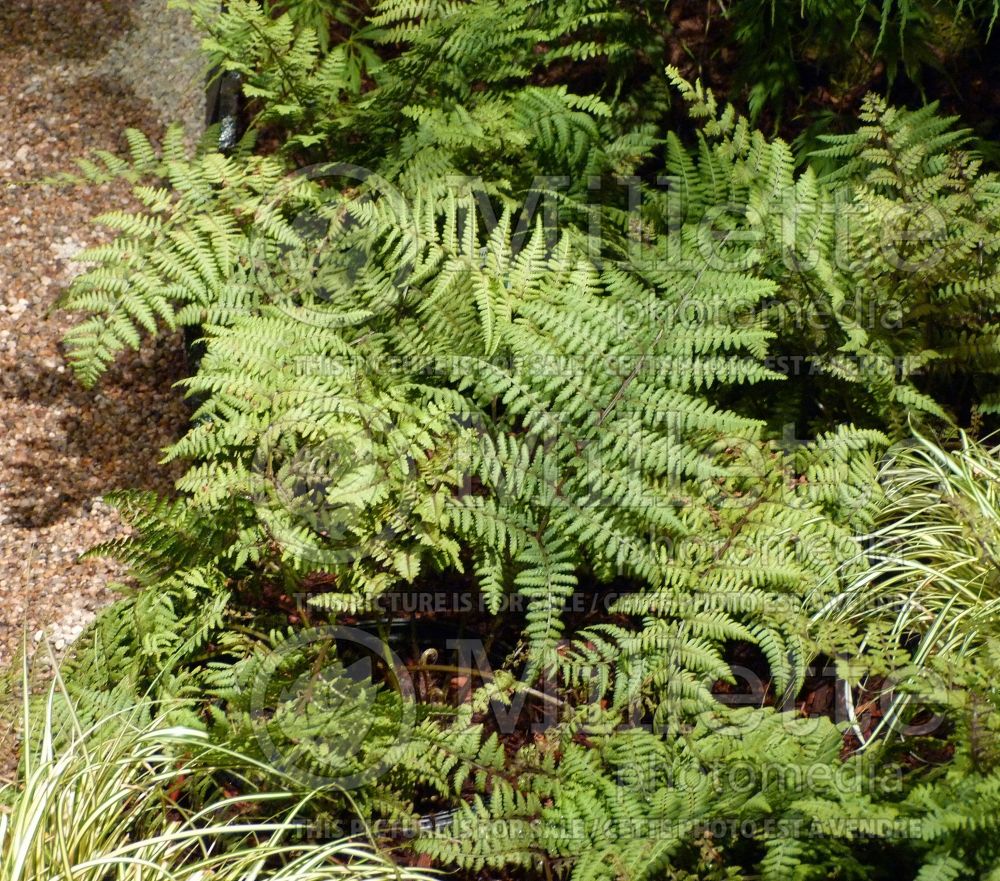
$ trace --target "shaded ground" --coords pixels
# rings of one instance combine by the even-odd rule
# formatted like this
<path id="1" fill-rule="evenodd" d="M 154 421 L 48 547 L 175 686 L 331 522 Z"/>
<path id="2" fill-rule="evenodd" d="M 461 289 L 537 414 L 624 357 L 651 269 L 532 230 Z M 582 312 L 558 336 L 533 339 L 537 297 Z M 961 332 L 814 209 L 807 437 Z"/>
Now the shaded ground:
<path id="1" fill-rule="evenodd" d="M 5 0 L 0 6 L 0 665 L 9 662 L 25 631 L 36 641 L 43 629 L 59 651 L 112 596 L 106 586 L 114 567 L 101 561 L 78 562 L 79 553 L 121 530 L 114 514 L 99 501 L 108 490 L 130 487 L 169 490 L 174 474 L 157 464 L 160 449 L 182 429 L 188 413 L 172 385 L 183 373 L 182 349 L 175 338 L 123 359 L 95 392 L 81 389 L 63 363 L 59 341 L 72 319 L 48 311 L 74 273 L 73 256 L 101 234 L 87 223 L 97 213 L 127 206 L 127 195 L 120 186 L 65 191 L 36 185 L 33 180 L 68 167 L 72 159 L 96 148 L 120 150 L 127 125 L 157 133 L 166 119 L 186 118 L 192 128 L 200 123 L 200 75 L 193 54 L 198 42 L 183 26 L 184 19 L 163 13 L 164 0 Z"/>

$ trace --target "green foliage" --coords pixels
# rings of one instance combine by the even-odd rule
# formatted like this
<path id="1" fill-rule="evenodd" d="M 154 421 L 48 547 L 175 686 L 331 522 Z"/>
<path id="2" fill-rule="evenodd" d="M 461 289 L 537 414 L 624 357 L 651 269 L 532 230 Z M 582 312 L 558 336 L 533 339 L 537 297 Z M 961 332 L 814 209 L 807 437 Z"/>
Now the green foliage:
<path id="1" fill-rule="evenodd" d="M 920 435 L 892 450 L 882 465 L 880 479 L 885 493 L 878 507 L 875 530 L 867 538 L 865 555 L 870 565 L 859 572 L 844 593 L 831 599 L 821 614 L 844 629 L 868 631 L 872 638 L 909 646 L 909 664 L 916 669 L 947 662 L 980 649 L 993 631 L 998 607 L 996 563 L 992 551 L 997 544 L 998 488 L 997 452 L 962 435 L 958 449 L 942 448 Z M 904 692 L 888 701 L 874 735 L 892 730 L 912 698 Z"/>
<path id="2" fill-rule="evenodd" d="M 857 133 L 823 138 L 830 145 L 818 155 L 839 162 L 837 170 L 819 179 L 809 169 L 793 178 L 791 152 L 780 140 L 769 144 L 728 109 L 720 112 L 711 99 L 683 85 L 697 115 L 711 120 L 696 163 L 674 142 L 669 169 L 679 184 L 681 218 L 719 216 L 712 229 L 754 243 L 746 255 L 726 255 L 734 267 L 749 264 L 749 272 L 771 279 L 780 291 L 765 313 L 776 337 L 770 351 L 777 363 L 789 365 L 789 382 L 780 389 L 780 411 L 800 429 L 820 430 L 836 412 L 863 424 L 873 417 L 897 434 L 904 432 L 907 418 L 950 417 L 942 402 L 952 398 L 955 409 L 973 404 L 988 413 L 993 407 L 990 382 L 977 381 L 996 371 L 996 176 L 981 172 L 976 154 L 961 149 L 966 134 L 952 129 L 953 120 L 936 116 L 934 104 L 915 112 L 892 109 L 873 96 L 866 101 Z M 971 386 L 963 399 L 950 389 L 959 375 Z"/>
<path id="3" fill-rule="evenodd" d="M 867 809 L 870 816 L 855 832 L 863 835 L 865 825 L 875 828 L 881 812 L 866 799 L 859 761 L 837 768 L 841 736 L 827 720 L 804 720 L 765 711 L 747 709 L 734 714 L 727 725 L 697 724 L 680 736 L 666 738 L 635 728 L 611 738 L 549 743 L 544 751 L 526 749 L 512 761 L 519 775 L 517 788 L 497 781 L 488 798 L 461 808 L 452 828 L 422 842 L 421 848 L 475 870 L 512 864 L 533 868 L 543 858 L 555 872 L 573 865 L 573 879 L 639 878 L 692 865 L 691 843 L 704 835 L 721 854 L 739 839 L 739 829 L 752 830 L 761 848 L 756 859 L 764 877 L 788 877 L 781 873 L 810 859 L 804 841 L 823 826 L 824 816 Z M 850 851 L 834 836 L 821 850 L 823 859 L 838 856 L 851 863 Z M 800 772 L 809 767 L 832 772 L 823 784 L 809 788 Z M 738 868 L 738 858 L 728 862 L 732 872 Z"/>
<path id="4" fill-rule="evenodd" d="M 927 0 L 850 0 L 739 0 L 727 6 L 723 20 L 730 30 L 722 39 L 732 43 L 739 60 L 735 85 L 745 93 L 752 119 L 766 111 L 776 116 L 801 104 L 805 83 L 818 80 L 832 95 L 834 106 L 865 90 L 881 79 L 887 87 L 906 85 L 922 93 L 933 75 L 947 75 L 970 54 L 988 51 L 1000 5 L 994 0 L 946 2 Z"/>
<path id="5" fill-rule="evenodd" d="M 1000 755 L 997 751 L 997 702 L 996 679 L 1000 657 L 994 638 L 986 644 L 977 663 L 956 666 L 951 658 L 939 658 L 935 666 L 937 689 L 947 688 L 952 708 L 949 714 L 955 726 L 956 757 L 934 782 L 918 787 L 908 797 L 906 808 L 919 818 L 919 837 L 925 850 L 925 877 L 951 870 L 954 875 L 973 872 L 987 878 L 1000 871 L 1000 849 L 998 845 L 998 787 L 1000 783 Z"/>
<path id="6" fill-rule="evenodd" d="M 273 18 L 277 12 L 285 11 L 298 30 L 310 30 L 315 32 L 318 46 L 321 52 L 328 52 L 331 46 L 331 31 L 336 33 L 338 47 L 343 47 L 346 56 L 356 62 L 358 76 L 354 88 L 360 87 L 360 77 L 367 69 L 376 67 L 380 59 L 370 45 L 380 34 L 372 25 L 363 23 L 359 8 L 352 4 L 330 0 L 282 0 L 269 10 Z"/>
<path id="7" fill-rule="evenodd" d="M 920 633 L 928 645 L 919 654 L 961 653 L 975 647 L 982 640 L 996 614 L 996 581 L 998 568 L 992 554 L 997 544 L 998 492 L 997 450 L 975 442 L 964 435 L 958 449 L 943 449 L 918 434 L 911 444 L 901 445 L 883 465 L 880 477 L 886 492 L 867 553 L 872 565 L 836 604 L 837 614 L 895 616 L 893 628 L 900 634 Z"/>
<path id="8" fill-rule="evenodd" d="M 189 464 L 174 502 L 128 493 L 115 499 L 136 533 L 97 550 L 127 561 L 141 587 L 107 610 L 79 642 L 66 669 L 67 689 L 88 719 L 128 706 L 182 700 L 179 721 L 264 760 L 293 765 L 317 810 L 413 821 L 427 805 L 455 807 L 454 829 L 419 837 L 420 849 L 468 872 L 504 867 L 584 879 L 758 875 L 825 878 L 831 864 L 861 878 L 872 863 L 860 839 L 878 835 L 891 844 L 908 818 L 934 817 L 919 845 L 898 845 L 928 878 L 978 865 L 971 855 L 945 853 L 991 804 L 993 788 L 963 783 L 960 761 L 944 783 L 908 774 L 906 793 L 890 792 L 891 772 L 904 773 L 889 747 L 844 759 L 844 725 L 798 718 L 792 707 L 819 647 L 884 674 L 908 653 L 903 632 L 863 643 L 864 632 L 823 624 L 824 615 L 867 578 L 863 537 L 900 515 L 885 501 L 876 458 L 912 424 L 939 428 L 995 409 L 998 185 L 949 118 L 866 100 L 857 132 L 826 138 L 822 176 L 702 88 L 660 68 L 666 29 L 654 14 L 596 0 L 439 3 L 388 0 L 317 36 L 317 5 L 185 2 L 205 28 L 211 60 L 243 78 L 251 132 L 230 157 L 204 143 L 189 155 L 172 132 L 160 149 L 131 132 L 131 162 L 104 155 L 79 165 L 84 180 L 129 179 L 143 208 L 103 218 L 118 238 L 84 255 L 92 263 L 63 301 L 86 317 L 66 338 L 74 369 L 92 385 L 120 350 L 162 327 L 201 326 L 206 352 L 184 387 L 199 404 L 187 434 L 164 453 Z M 466 587 L 494 617 L 519 600 L 525 609 L 512 649 L 460 708 L 410 700 L 376 675 L 359 683 L 343 648 L 315 643 L 300 624 L 356 624 L 386 594 L 444 584 Z M 538 694 L 549 681 L 557 717 L 533 739 L 513 744 L 496 735 L 488 710 Z M 758 652 L 775 709 L 728 709 L 717 693 L 735 684 L 733 645 Z M 600 621 L 573 617 L 570 599 L 620 592 Z M 952 829 L 933 800 L 961 790 L 971 812 Z M 977 701 L 986 659 L 971 658 L 959 693 Z M 689 111 L 692 139 L 666 113 L 678 93 Z"/>
<path id="9" fill-rule="evenodd" d="M 725 403 L 725 385 L 779 378 L 768 364 L 789 375 L 772 408 L 754 412 L 776 429 L 787 422 L 813 433 L 829 426 L 828 412 L 843 412 L 856 422 L 901 433 L 912 410 L 948 420 L 946 401 L 957 374 L 993 375 L 996 369 L 996 177 L 980 172 L 976 155 L 961 148 L 965 136 L 929 108 L 911 113 L 889 109 L 871 98 L 857 134 L 831 137 L 823 154 L 840 168 L 821 180 L 808 170 L 794 176 L 791 152 L 781 140 L 768 141 L 732 113 L 675 79 L 702 124 L 699 148 L 692 157 L 672 133 L 666 137 L 668 192 L 639 188 L 645 204 L 638 214 L 623 213 L 613 193 L 610 204 L 592 203 L 579 183 L 548 195 L 535 175 L 517 187 L 485 177 L 495 160 L 476 151 L 484 132 L 461 133 L 450 121 L 423 118 L 411 158 L 386 157 L 394 181 L 323 165 L 285 180 L 280 159 L 203 153 L 184 163 L 170 138 L 161 162 L 149 158 L 149 144 L 133 133 L 134 171 L 172 186 L 138 186 L 148 211 L 103 219 L 123 234 L 113 243 L 83 255 L 98 264 L 71 287 L 64 305 L 92 314 L 68 336 L 72 360 L 84 382 L 94 382 L 116 351 L 162 323 L 226 326 L 269 307 L 306 307 L 313 332 L 328 320 L 360 326 L 373 316 L 418 309 L 448 315 L 449 331 L 435 345 L 453 355 L 471 353 L 455 302 L 470 294 L 477 305 L 485 355 L 498 353 L 497 328 L 515 306 L 517 293 L 485 280 L 521 263 L 524 291 L 546 281 L 523 273 L 527 259 L 569 273 L 580 258 L 593 265 L 594 247 L 609 258 L 580 280 L 595 300 L 610 292 L 619 312 L 607 315 L 629 335 L 628 358 L 638 351 L 655 366 L 668 356 L 694 388 L 719 386 L 710 398 Z M 598 98 L 575 99 L 563 90 L 527 86 L 516 97 L 496 98 L 512 113 L 489 135 L 503 143 L 533 145 L 547 156 L 545 173 L 557 171 L 578 182 L 627 171 L 637 160 L 616 158 L 627 140 L 648 156 L 656 140 L 638 129 L 607 144 L 599 126 L 608 109 Z M 562 241 L 555 247 L 552 230 L 533 235 L 531 217 L 558 199 Z M 704 324 L 675 341 L 655 333 L 655 351 L 642 338 L 657 320 Z M 996 405 L 973 384 L 952 406 L 960 411 L 974 402 L 989 413 Z M 422 341 L 397 335 L 391 354 L 426 356 Z M 553 122 L 540 128 L 538 107 L 525 117 L 518 104 L 545 101 Z M 537 158 L 519 151 L 506 159 L 519 168 L 538 168 Z M 478 217 L 490 195 L 501 199 L 501 212 Z M 304 294 L 291 284 L 305 273 L 313 282 Z M 630 241 L 630 225 L 641 220 L 644 238 Z M 361 186 L 335 190 L 345 173 Z M 738 355 L 741 348 L 757 357 L 757 368 Z M 580 239 L 597 225 L 603 240 Z M 484 247 L 488 263 L 475 266 Z"/>
<path id="10" fill-rule="evenodd" d="M 375 880 L 408 878 L 417 881 L 429 876 L 397 867 L 368 846 L 346 839 L 322 842 L 301 840 L 302 804 L 289 793 L 272 787 L 283 785 L 280 775 L 244 756 L 211 747 L 201 732 L 168 724 L 161 715 L 148 720 L 129 710 L 109 715 L 93 726 L 85 725 L 68 704 L 73 727 L 70 741 L 61 744 L 53 727 L 53 706 L 67 697 L 54 684 L 35 710 L 26 711 L 21 724 L 27 740 L 38 744 L 37 755 L 27 754 L 19 780 L 0 789 L 0 877 L 7 881 L 38 879 L 142 879 L 154 871 L 193 881 L 207 876 L 238 881 L 249 877 L 287 881 L 339 878 Z M 264 772 L 272 789 L 206 802 L 196 797 L 224 767 L 230 775 L 238 765 Z"/>

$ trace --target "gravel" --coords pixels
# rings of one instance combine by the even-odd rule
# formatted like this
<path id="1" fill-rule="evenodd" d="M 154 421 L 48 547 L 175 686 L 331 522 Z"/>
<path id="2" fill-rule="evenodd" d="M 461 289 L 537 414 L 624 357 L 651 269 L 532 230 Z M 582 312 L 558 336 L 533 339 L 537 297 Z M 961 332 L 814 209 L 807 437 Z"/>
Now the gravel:
<path id="1" fill-rule="evenodd" d="M 121 523 L 100 498 L 113 489 L 138 488 L 169 492 L 177 472 L 158 464 L 161 449 L 183 430 L 188 412 L 173 384 L 186 370 L 179 338 L 174 335 L 121 358 L 95 391 L 81 389 L 64 363 L 59 340 L 74 319 L 50 309 L 78 268 L 72 260 L 81 249 L 100 240 L 103 234 L 88 221 L 101 212 L 130 206 L 128 191 L 120 185 L 61 190 L 36 184 L 40 177 L 70 168 L 72 159 L 97 148 L 122 151 L 124 128 L 135 127 L 157 136 L 169 121 L 180 120 L 194 137 L 203 119 L 202 67 L 197 55 L 198 41 L 181 13 L 165 11 L 165 0 L 4 0 L 0 7 L 0 560 L 0 665 L 10 662 L 26 634 L 30 645 L 47 639 L 58 655 L 114 594 L 108 583 L 122 573 L 110 561 L 77 559 L 88 547 L 123 533 Z"/>
<path id="2" fill-rule="evenodd" d="M 131 5 L 131 26 L 111 45 L 99 64 L 99 73 L 128 85 L 132 93 L 156 112 L 163 123 L 181 122 L 192 135 L 200 133 L 204 119 L 204 86 L 207 70 L 199 47 L 200 37 L 193 31 L 187 14 L 180 10 L 167 8 L 166 0 L 135 0 Z"/>

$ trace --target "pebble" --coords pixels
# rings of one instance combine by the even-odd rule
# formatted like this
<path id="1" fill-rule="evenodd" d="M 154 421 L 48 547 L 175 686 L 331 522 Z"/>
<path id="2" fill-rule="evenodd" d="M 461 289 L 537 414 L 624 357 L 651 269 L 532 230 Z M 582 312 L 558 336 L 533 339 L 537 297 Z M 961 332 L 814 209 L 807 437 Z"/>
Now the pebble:
<path id="1" fill-rule="evenodd" d="M 37 185 L 36 179 L 73 168 L 72 160 L 98 148 L 123 153 L 125 127 L 138 127 L 157 139 L 168 122 L 181 121 L 194 136 L 203 122 L 203 67 L 197 53 L 199 41 L 181 11 L 167 11 L 165 0 L 4 0 L 0 5 L 0 256 L 0 666 L 10 662 L 26 638 L 40 658 L 46 645 L 58 659 L 114 595 L 108 584 L 124 575 L 118 565 L 108 560 L 78 560 L 82 551 L 125 532 L 117 514 L 101 500 L 111 489 L 134 488 L 170 493 L 179 469 L 159 465 L 160 449 L 183 433 L 189 414 L 173 385 L 187 371 L 179 336 L 165 336 L 141 354 L 127 352 L 108 372 L 97 393 L 82 388 L 65 365 L 60 339 L 76 318 L 51 308 L 80 266 L 72 259 L 82 250 L 109 237 L 89 221 L 101 212 L 132 207 L 131 196 L 124 185 L 61 189 Z M 12 750 L 4 747 L 0 722 L 0 777 L 9 772 Z"/>

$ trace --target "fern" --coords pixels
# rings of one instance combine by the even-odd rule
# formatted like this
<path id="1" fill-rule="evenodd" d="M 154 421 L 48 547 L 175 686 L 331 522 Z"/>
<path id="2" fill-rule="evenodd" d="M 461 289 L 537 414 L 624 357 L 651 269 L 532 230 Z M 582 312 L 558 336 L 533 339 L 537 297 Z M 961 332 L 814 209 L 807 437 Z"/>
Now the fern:
<path id="1" fill-rule="evenodd" d="M 820 612 L 866 569 L 862 536 L 878 517 L 877 455 L 912 422 L 949 424 L 994 381 L 997 183 L 935 108 L 907 113 L 870 98 L 858 132 L 829 140 L 830 175 L 797 169 L 789 146 L 765 136 L 699 84 L 657 70 L 633 90 L 663 43 L 655 23 L 596 0 L 559 4 L 385 0 L 368 19 L 385 56 L 362 79 L 344 44 L 323 42 L 293 14 L 238 0 L 223 11 L 189 2 L 210 34 L 206 48 L 223 70 L 240 72 L 253 118 L 249 137 L 228 157 L 206 145 L 184 156 L 174 135 L 158 151 L 134 134 L 130 163 L 106 158 L 80 168 L 85 179 L 127 176 L 145 208 L 104 218 L 119 233 L 71 288 L 64 304 L 88 315 L 68 338 L 73 365 L 92 384 L 119 350 L 164 327 L 200 326 L 206 352 L 184 388 L 199 404 L 187 434 L 164 454 L 188 462 L 177 502 L 122 496 L 137 535 L 101 549 L 127 560 L 143 588 L 104 613 L 79 645 L 67 675 L 87 707 L 179 696 L 200 698 L 195 719 L 220 739 L 294 767 L 335 813 L 349 801 L 329 780 L 352 779 L 354 801 L 380 817 L 413 820 L 426 793 L 455 809 L 454 830 L 420 837 L 420 848 L 469 871 L 511 866 L 581 879 L 654 877 L 694 864 L 718 841 L 737 867 L 778 878 L 851 858 L 854 839 L 907 816 L 903 799 L 785 779 L 805 767 L 867 769 L 868 754 L 841 761 L 843 730 L 768 709 L 729 711 L 715 699 L 735 642 L 757 647 L 778 706 L 794 701 L 821 640 Z M 302 642 L 298 622 L 351 622 L 388 593 L 444 582 L 472 586 L 492 612 L 523 600 L 523 627 L 509 655 L 462 709 L 423 704 L 348 676 L 349 657 Z M 515 749 L 493 735 L 485 711 L 536 693 L 543 679 L 554 683 L 559 716 L 535 741 Z M 905 238 L 904 264 L 880 247 L 886 227 L 917 204 L 942 217 L 943 256 L 929 238 Z M 569 598 L 625 587 L 605 619 L 581 624 L 565 611 Z M 662 127 L 672 89 L 690 110 L 694 145 Z M 725 773 L 747 767 L 761 779 L 752 793 L 725 786 Z M 718 819 L 749 824 L 752 834 L 703 832 Z M 308 604 L 289 612 L 288 593 L 309 590 Z M 855 829 L 836 827 L 844 813 L 871 821 Z M 788 373 L 781 364 L 804 353 L 808 369 Z M 949 394 L 956 375 L 971 389 L 968 400 Z M 269 155 L 254 153 L 256 132 L 269 134 Z M 647 170 L 662 170 L 662 188 L 637 178 Z M 929 847 L 928 870 L 949 868 Z"/>

